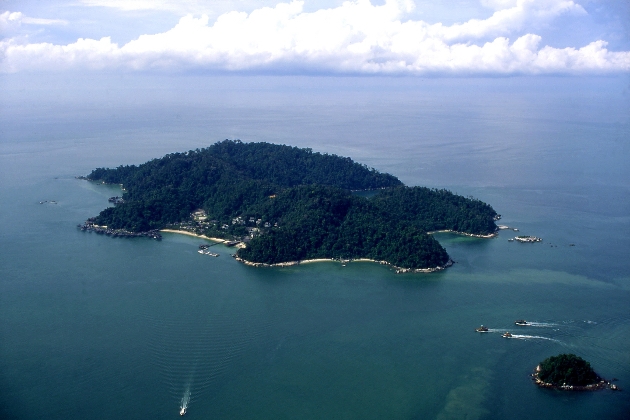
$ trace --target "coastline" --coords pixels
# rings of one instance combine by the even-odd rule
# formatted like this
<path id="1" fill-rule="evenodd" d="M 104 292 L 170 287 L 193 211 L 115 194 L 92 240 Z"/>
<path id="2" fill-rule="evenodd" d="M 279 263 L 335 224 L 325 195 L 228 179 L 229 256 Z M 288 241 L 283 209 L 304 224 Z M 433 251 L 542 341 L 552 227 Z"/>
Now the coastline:
<path id="1" fill-rule="evenodd" d="M 429 234 L 429 235 L 437 233 L 451 233 L 466 236 L 478 238 L 483 238 L 487 239 L 490 238 L 494 238 L 498 236 L 498 233 L 496 232 L 490 234 L 484 235 L 474 234 L 463 232 L 456 231 L 452 230 L 437 230 L 435 231 L 430 231 L 425 233 Z"/>
<path id="2" fill-rule="evenodd" d="M 318 258 L 320 259 L 316 259 L 302 260 L 297 263 L 300 264 L 305 264 L 321 262 L 333 262 L 337 261 L 331 258 Z"/>
<path id="3" fill-rule="evenodd" d="M 399 267 L 392 264 L 386 261 L 380 261 L 367 258 L 358 258 L 356 259 L 342 260 L 345 262 L 371 262 L 389 266 L 394 270 L 396 274 L 409 273 L 431 273 L 445 270 L 447 268 L 453 265 L 454 262 L 450 259 L 445 265 L 431 268 L 420 268 L 416 269 Z M 232 256 L 236 259 L 235 260 L 252 267 L 288 267 L 303 264 L 322 262 L 341 262 L 340 260 L 329 258 L 310 259 L 308 260 L 292 261 L 272 264 L 251 262 L 235 255 Z"/>
<path id="4" fill-rule="evenodd" d="M 203 239 L 210 240 L 215 242 L 222 243 L 228 242 L 227 240 L 219 238 L 209 237 L 204 235 L 200 235 L 190 232 L 180 230 L 170 229 L 160 229 L 159 232 L 172 233 L 181 234 L 198 238 Z"/>
<path id="5" fill-rule="evenodd" d="M 598 376 L 598 382 L 591 384 L 583 386 L 573 385 L 557 385 L 550 383 L 545 382 L 540 379 L 538 375 L 540 371 L 540 364 L 531 375 L 532 379 L 537 386 L 541 388 L 553 389 L 567 391 L 593 391 L 606 389 L 610 389 L 614 391 L 618 391 L 621 389 L 614 384 Z"/>

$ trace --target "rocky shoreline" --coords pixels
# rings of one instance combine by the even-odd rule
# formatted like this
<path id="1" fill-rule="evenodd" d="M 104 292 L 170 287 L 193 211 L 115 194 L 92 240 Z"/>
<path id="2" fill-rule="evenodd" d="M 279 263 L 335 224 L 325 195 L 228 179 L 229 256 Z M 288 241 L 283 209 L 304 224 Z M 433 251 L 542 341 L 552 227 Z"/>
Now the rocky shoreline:
<path id="1" fill-rule="evenodd" d="M 117 237 L 124 237 L 128 238 L 135 237 L 146 237 L 157 240 L 161 240 L 162 236 L 158 230 L 153 230 L 141 232 L 132 232 L 122 229 L 111 229 L 106 226 L 101 226 L 94 224 L 93 220 L 88 219 L 87 221 L 82 224 L 76 225 L 81 231 L 94 232 L 98 234 L 103 234 L 108 236 Z"/>
<path id="2" fill-rule="evenodd" d="M 616 391 L 620 391 L 621 389 L 610 381 L 608 381 L 598 376 L 599 381 L 595 383 L 583 386 L 571 385 L 558 385 L 551 383 L 545 382 L 539 378 L 538 374 L 540 371 L 540 364 L 531 375 L 532 379 L 537 386 L 542 388 L 562 390 L 565 391 L 593 391 L 606 389 L 610 389 Z"/>
<path id="3" fill-rule="evenodd" d="M 246 265 L 254 267 L 286 267 L 295 266 L 306 263 L 328 261 L 335 261 L 344 263 L 353 261 L 358 262 L 373 262 L 389 266 L 394 270 L 396 274 L 409 273 L 429 273 L 441 271 L 453 265 L 454 261 L 450 260 L 442 266 L 430 268 L 422 268 L 418 269 L 398 267 L 386 261 L 381 261 L 364 258 L 347 260 L 329 259 L 304 260 L 298 261 L 292 261 L 272 264 L 252 262 L 239 257 L 235 254 L 232 255 L 234 259 Z"/>

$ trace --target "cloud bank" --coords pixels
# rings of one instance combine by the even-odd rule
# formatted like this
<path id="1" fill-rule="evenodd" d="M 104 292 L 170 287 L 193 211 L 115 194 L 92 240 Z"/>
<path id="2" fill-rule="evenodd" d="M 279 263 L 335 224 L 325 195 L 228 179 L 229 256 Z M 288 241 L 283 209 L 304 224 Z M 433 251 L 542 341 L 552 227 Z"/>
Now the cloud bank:
<path id="1" fill-rule="evenodd" d="M 346 1 L 339 7 L 308 12 L 303 11 L 303 2 L 280 3 L 274 7 L 263 7 L 248 13 L 234 11 L 220 15 L 211 25 L 207 16 L 186 15 L 171 29 L 163 33 L 144 35 L 121 46 L 112 42 L 110 37 L 96 39 L 81 39 L 66 45 L 21 42 L 17 37 L 0 40 L 0 71 L 94 69 L 158 70 L 175 71 L 193 70 L 352 74 L 451 74 L 455 75 L 478 74 L 500 75 L 521 74 L 568 74 L 630 72 L 630 51 L 610 52 L 604 40 L 596 40 L 583 47 L 555 48 L 543 45 L 541 37 L 529 30 L 567 14 L 586 14 L 585 9 L 571 0 L 483 0 L 497 10 L 485 19 L 474 19 L 451 25 L 404 19 L 415 6 L 410 0 L 387 0 L 384 5 L 376 6 L 365 0 Z M 0 27 L 14 25 L 23 15 L 6 12 L 0 15 Z"/>

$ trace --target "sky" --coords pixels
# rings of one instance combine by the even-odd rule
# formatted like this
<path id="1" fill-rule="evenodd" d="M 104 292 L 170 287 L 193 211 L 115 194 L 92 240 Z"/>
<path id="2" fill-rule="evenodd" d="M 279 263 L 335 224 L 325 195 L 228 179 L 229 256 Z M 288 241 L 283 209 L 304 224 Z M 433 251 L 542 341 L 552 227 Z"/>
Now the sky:
<path id="1" fill-rule="evenodd" d="M 0 74 L 37 74 L 73 72 L 144 73 L 172 74 L 359 75 L 454 77 L 489 77 L 553 75 L 622 75 L 630 73 L 630 3 L 626 0 L 413 0 L 292 1 L 283 3 L 266 0 L 72 0 L 68 1 L 0 0 Z"/>

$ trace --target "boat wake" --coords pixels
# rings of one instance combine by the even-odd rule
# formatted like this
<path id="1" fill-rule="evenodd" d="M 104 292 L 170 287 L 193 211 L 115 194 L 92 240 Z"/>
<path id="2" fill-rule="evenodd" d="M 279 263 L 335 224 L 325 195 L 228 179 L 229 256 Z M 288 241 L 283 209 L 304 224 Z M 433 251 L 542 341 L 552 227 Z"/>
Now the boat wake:
<path id="1" fill-rule="evenodd" d="M 258 322 L 259 317 L 254 316 L 256 307 L 251 305 L 244 308 L 234 301 L 232 295 L 228 295 L 222 300 L 206 306 L 191 303 L 166 306 L 161 314 L 155 311 L 145 313 L 145 318 L 149 332 L 147 344 L 152 355 L 152 362 L 158 371 L 173 405 L 178 404 L 181 416 L 185 415 L 192 404 L 209 393 L 215 393 L 229 375 L 230 370 L 239 367 L 238 361 L 245 356 L 252 343 L 267 332 L 267 325 L 264 321 Z M 191 296 L 189 301 L 195 300 Z"/>
<path id="2" fill-rule="evenodd" d="M 559 325 L 555 323 L 539 322 L 537 322 L 527 321 L 527 325 L 525 326 L 540 327 L 545 327 L 549 328 L 556 327 Z"/>
<path id="3" fill-rule="evenodd" d="M 527 340 L 534 339 L 538 339 L 551 341 L 559 343 L 561 342 L 559 340 L 547 337 L 540 336 L 526 335 L 513 334 L 508 338 Z"/>
<path id="4" fill-rule="evenodd" d="M 190 389 L 190 385 L 187 385 L 180 403 L 180 415 L 182 415 L 186 414 L 187 409 L 190 402 L 190 394 L 191 396 Z"/>

